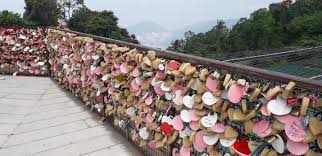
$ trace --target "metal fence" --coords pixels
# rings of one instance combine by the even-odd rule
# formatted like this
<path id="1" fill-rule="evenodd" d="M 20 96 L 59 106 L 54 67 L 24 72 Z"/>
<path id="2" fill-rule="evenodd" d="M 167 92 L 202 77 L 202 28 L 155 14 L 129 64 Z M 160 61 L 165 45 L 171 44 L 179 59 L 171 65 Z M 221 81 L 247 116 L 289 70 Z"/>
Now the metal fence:
<path id="1" fill-rule="evenodd" d="M 243 65 L 236 64 L 225 62 L 194 56 L 168 51 L 153 48 L 124 42 L 107 38 L 72 31 L 53 28 L 54 29 L 63 31 L 75 34 L 79 36 L 84 36 L 92 38 L 98 41 L 115 44 L 122 46 L 133 48 L 143 51 L 153 50 L 157 52 L 158 56 L 166 58 L 205 66 L 223 70 L 237 74 L 232 76 L 244 77 L 248 81 L 259 81 L 265 83 L 271 82 L 272 85 L 277 84 L 277 85 L 287 83 L 290 81 L 296 82 L 297 86 L 297 92 L 309 91 L 315 94 L 321 95 L 322 89 L 322 85 L 319 81 L 311 80 L 300 77 L 256 68 Z M 163 148 L 155 150 L 151 149 L 147 145 L 140 148 L 140 143 L 132 140 L 131 137 L 132 131 L 136 129 L 131 122 L 125 122 L 125 126 L 122 128 L 119 126 L 112 124 L 118 131 L 122 134 L 136 147 L 145 155 L 150 156 L 170 156 L 173 148 L 179 149 L 180 144 L 176 142 L 170 146 L 166 146 Z M 240 132 L 240 133 L 246 137 L 247 134 L 242 134 L 244 129 L 244 125 L 240 123 L 229 121 L 228 120 L 225 124 L 229 125 Z M 129 118 L 120 114 L 115 114 L 107 119 L 108 123 L 114 123 L 115 118 L 120 121 L 129 121 Z M 307 111 L 309 116 L 317 116 L 321 121 L 322 114 L 321 110 L 316 108 L 311 108 Z M 261 141 L 263 139 L 253 134 L 247 135 L 247 136 L 247 137 L 253 140 Z M 217 150 L 227 152 L 229 151 L 229 148 L 223 147 L 219 145 L 216 146 Z M 313 149 L 318 150 L 317 144 L 310 144 L 310 148 Z M 261 114 L 257 114 L 255 118 L 265 118 Z M 191 151 L 195 155 L 200 155 L 202 154 L 196 151 Z M 240 108 L 242 105 L 236 105 L 234 106 Z M 93 100 L 93 105 L 95 102 Z"/>
<path id="2" fill-rule="evenodd" d="M 254 79 L 258 81 L 269 82 L 274 82 L 278 84 L 289 83 L 287 82 L 292 81 L 296 83 L 298 88 L 297 89 L 298 91 L 309 90 L 313 93 L 321 95 L 322 91 L 322 83 L 318 81 L 306 79 L 301 77 L 270 71 L 242 65 L 205 58 L 189 55 L 163 50 L 153 48 L 129 43 L 125 42 L 102 37 L 68 30 L 64 30 L 55 28 L 51 28 L 75 34 L 81 36 L 85 36 L 90 37 L 98 41 L 117 44 L 123 46 L 137 49 L 143 51 L 153 50 L 157 52 L 158 56 L 166 58 L 174 59 L 179 61 L 188 62 L 195 64 L 206 66 L 212 68 L 219 69 L 230 72 L 239 74 L 237 76 L 242 76 L 250 80 Z M 146 145 L 140 148 L 140 143 L 132 140 L 131 137 L 132 131 L 135 130 L 134 125 L 129 122 L 129 118 L 120 114 L 116 113 L 110 116 L 105 119 L 101 113 L 97 112 L 98 114 L 102 116 L 102 121 L 104 119 L 115 128 L 136 147 L 145 155 L 152 156 L 170 156 L 173 148 L 179 148 L 179 144 L 175 143 L 170 146 L 166 146 L 160 149 L 155 150 L 151 149 Z M 242 132 L 245 126 L 236 122 L 227 121 L 226 125 L 227 124 L 233 127 L 240 132 Z M 308 113 L 310 116 L 314 115 L 321 119 L 321 109 L 309 109 Z M 122 127 L 113 124 L 116 119 L 120 121 L 123 120 L 126 126 Z M 254 135 L 248 135 L 248 137 L 253 140 L 258 140 L 262 138 L 260 138 Z M 223 151 L 228 151 L 229 149 L 224 147 L 218 146 L 218 150 Z M 314 149 L 319 148 L 314 144 L 310 144 L 311 148 Z M 197 151 L 193 151 L 193 155 L 201 155 Z M 90 106 L 92 106 L 97 102 L 93 99 Z M 241 107 L 239 104 L 234 107 Z M 257 116 L 258 119 L 263 116 Z"/>

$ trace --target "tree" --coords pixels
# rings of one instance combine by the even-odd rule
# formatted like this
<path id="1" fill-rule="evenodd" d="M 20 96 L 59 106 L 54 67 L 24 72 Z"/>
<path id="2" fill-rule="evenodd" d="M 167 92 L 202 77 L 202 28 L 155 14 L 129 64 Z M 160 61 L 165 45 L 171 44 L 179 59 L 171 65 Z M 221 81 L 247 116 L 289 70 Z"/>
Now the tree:
<path id="1" fill-rule="evenodd" d="M 224 22 L 222 21 L 218 21 L 216 27 L 215 25 L 212 29 L 205 33 L 202 33 L 196 34 L 191 31 L 189 31 L 184 34 L 185 38 L 184 40 L 177 40 L 173 41 L 168 49 L 169 50 L 173 50 L 185 53 L 202 56 L 207 57 L 214 57 L 220 55 L 220 53 L 226 50 L 226 45 L 221 43 L 227 42 L 226 41 L 229 33 L 229 29 L 226 27 Z"/>
<path id="2" fill-rule="evenodd" d="M 290 12 L 289 10 L 292 4 L 292 0 L 286 0 L 280 3 L 276 3 L 272 4 L 269 6 L 269 10 L 271 13 L 273 18 L 277 21 L 283 23 L 281 24 L 285 24 L 289 22 L 291 18 Z"/>
<path id="3" fill-rule="evenodd" d="M 290 0 L 286 0 L 279 3 L 271 4 L 268 9 L 259 9 L 251 14 L 249 18 L 241 18 L 230 31 L 222 21 L 218 21 L 217 25 L 210 30 L 204 33 L 195 34 L 192 32 L 187 32 L 187 34 L 183 40 L 178 39 L 171 43 L 168 49 L 190 54 L 213 58 L 222 57 L 220 58 L 228 57 L 233 54 L 229 52 L 244 51 L 253 51 L 258 50 L 278 48 L 286 46 L 312 45 L 321 44 L 322 42 L 322 5 L 321 0 L 298 0 L 294 1 Z"/>
<path id="4" fill-rule="evenodd" d="M 61 10 L 62 18 L 66 20 L 66 19 L 70 19 L 72 14 L 74 10 L 84 6 L 84 0 L 59 0 L 58 2 L 60 10 Z"/>
<path id="5" fill-rule="evenodd" d="M 53 26 L 57 25 L 58 19 L 58 17 L 60 13 L 57 3 L 57 0 L 25 0 L 26 8 L 25 6 L 24 18 L 31 21 L 37 25 L 48 26 Z"/>
<path id="6" fill-rule="evenodd" d="M 167 48 L 167 50 L 178 51 L 183 52 L 183 49 L 185 44 L 185 40 L 182 39 L 178 40 L 172 41 L 171 45 Z"/>
<path id="7" fill-rule="evenodd" d="M 125 41 L 134 43 L 138 43 L 138 42 L 135 37 L 135 35 L 129 35 L 128 31 L 125 29 L 119 27 L 118 24 L 118 18 L 116 17 L 112 11 L 93 11 L 84 6 L 74 11 L 73 16 L 69 19 L 68 23 L 68 27 L 72 30 L 87 33 L 106 37 Z"/>
<path id="8" fill-rule="evenodd" d="M 28 26 L 32 25 L 32 23 L 20 17 L 21 16 L 17 13 L 11 12 L 7 10 L 4 10 L 0 12 L 0 27 L 5 27 L 22 26 Z"/>
<path id="9" fill-rule="evenodd" d="M 290 39 L 294 39 L 291 41 L 297 44 L 305 45 L 316 44 L 320 42 L 322 42 L 322 11 L 313 14 L 300 16 L 293 19 L 287 26 L 287 30 L 289 33 Z"/>
<path id="10" fill-rule="evenodd" d="M 82 7 L 76 10 L 75 10 L 71 18 L 69 19 L 68 24 L 68 28 L 75 31 L 84 32 L 88 32 L 88 29 L 87 24 L 91 17 L 93 16 L 94 12 L 89 9 L 86 7 Z"/>

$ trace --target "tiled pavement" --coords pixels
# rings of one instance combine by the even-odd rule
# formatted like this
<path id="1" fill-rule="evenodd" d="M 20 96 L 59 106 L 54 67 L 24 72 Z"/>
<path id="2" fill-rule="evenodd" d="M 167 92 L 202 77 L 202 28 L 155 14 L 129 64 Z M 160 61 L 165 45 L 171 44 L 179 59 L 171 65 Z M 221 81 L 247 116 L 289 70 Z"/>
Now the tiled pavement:
<path id="1" fill-rule="evenodd" d="M 5 80 L 0 80 L 0 156 L 22 156 L 26 155 L 43 156 L 74 156 L 82 155 L 99 156 L 103 155 L 128 156 L 137 156 L 141 155 L 126 139 L 107 124 L 101 125 L 98 121 L 98 115 L 88 111 L 79 100 L 72 96 L 67 92 L 59 88 L 50 78 L 38 77 L 23 77 L 1 76 L 0 77 L 5 77 Z"/>

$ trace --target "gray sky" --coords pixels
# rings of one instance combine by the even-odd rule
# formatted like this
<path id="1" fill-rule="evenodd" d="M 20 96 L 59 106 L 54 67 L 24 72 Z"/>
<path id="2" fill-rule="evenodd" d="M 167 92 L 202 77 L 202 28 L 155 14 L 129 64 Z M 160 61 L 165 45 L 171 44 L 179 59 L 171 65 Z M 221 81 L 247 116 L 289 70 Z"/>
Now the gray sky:
<path id="1" fill-rule="evenodd" d="M 242 17 L 247 17 L 250 13 L 259 8 L 267 7 L 270 3 L 283 1 L 281 0 L 85 0 L 85 4 L 90 8 L 94 10 L 112 10 L 119 19 L 119 22 L 122 27 L 145 21 L 152 21 L 160 24 L 169 29 L 183 28 L 187 25 L 202 21 L 221 19 L 234 19 Z M 21 14 L 23 13 L 24 4 L 24 0 L 0 0 L 0 10 L 6 9 L 17 12 Z"/>

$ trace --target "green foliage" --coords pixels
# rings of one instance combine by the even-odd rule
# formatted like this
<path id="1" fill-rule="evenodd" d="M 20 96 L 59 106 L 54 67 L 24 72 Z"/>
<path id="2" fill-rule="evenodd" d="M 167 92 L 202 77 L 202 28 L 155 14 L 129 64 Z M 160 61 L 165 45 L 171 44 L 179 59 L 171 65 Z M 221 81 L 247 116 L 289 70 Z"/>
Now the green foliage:
<path id="1" fill-rule="evenodd" d="M 296 44 L 307 45 L 318 44 L 316 43 L 322 42 L 321 38 L 322 32 L 322 10 L 318 12 L 312 14 L 308 14 L 294 18 L 287 26 L 287 31 L 289 32 L 289 36 L 293 38 L 295 39 L 293 40 Z"/>
<path id="2" fill-rule="evenodd" d="M 281 31 L 280 23 L 275 22 L 269 11 L 266 9 L 260 9 L 251 14 L 250 19 L 241 21 L 234 26 L 229 37 L 229 41 L 232 43 L 229 50 L 232 51 L 250 50 L 263 49 L 274 48 L 283 46 L 283 40 L 281 36 Z"/>
<path id="3" fill-rule="evenodd" d="M 213 27 L 209 32 L 196 34 L 190 31 L 186 32 L 185 35 L 185 40 L 175 40 L 168 49 L 169 50 L 179 51 L 185 53 L 203 56 L 211 57 L 215 57 L 219 54 L 215 52 L 218 51 L 223 51 L 229 49 L 223 44 L 219 44 L 227 41 L 229 33 L 229 30 L 225 25 L 223 21 L 218 21 L 217 25 Z"/>
<path id="4" fill-rule="evenodd" d="M 106 37 L 125 41 L 134 43 L 138 43 L 134 35 L 129 35 L 128 31 L 125 29 L 119 27 L 118 24 L 118 19 L 114 14 L 113 12 L 109 11 L 93 11 L 89 9 L 86 7 L 82 7 L 76 10 L 75 10 L 71 18 L 69 19 L 68 26 L 71 30 L 87 33 Z"/>
<path id="5" fill-rule="evenodd" d="M 60 11 L 57 4 L 57 0 L 25 0 L 26 8 L 25 6 L 24 18 L 31 21 L 37 25 L 40 26 L 53 26 L 57 25 L 58 19 L 58 17 L 60 13 Z"/>
<path id="6" fill-rule="evenodd" d="M 190 35 L 185 36 L 185 39 L 177 40 L 173 42 L 167 49 L 202 56 L 215 58 L 219 56 L 229 55 L 230 52 L 253 50 L 272 49 L 288 46 L 309 45 L 322 44 L 322 5 L 321 0 L 297 0 L 293 3 L 292 0 L 286 0 L 282 2 L 270 5 L 268 9 L 260 9 L 252 13 L 249 18 L 241 18 L 235 26 L 230 30 L 226 28 L 225 24 L 220 20 L 215 27 L 205 33 L 194 34 L 193 32 L 186 32 Z"/>
<path id="7" fill-rule="evenodd" d="M 5 27 L 22 26 L 32 26 L 32 23 L 20 17 L 21 16 L 17 13 L 11 12 L 7 10 L 4 10 L 0 12 L 0 27 Z"/>

